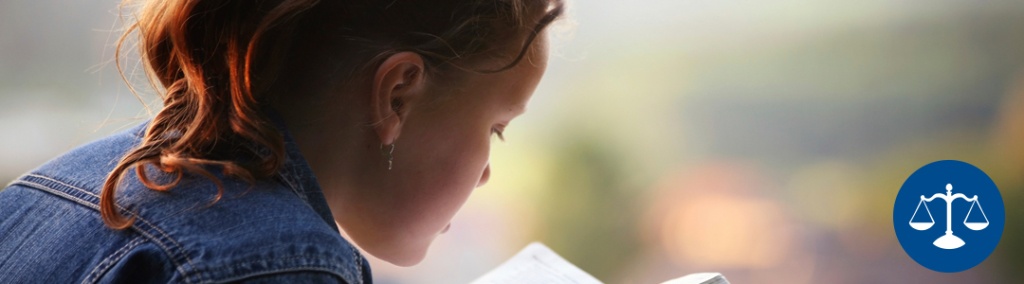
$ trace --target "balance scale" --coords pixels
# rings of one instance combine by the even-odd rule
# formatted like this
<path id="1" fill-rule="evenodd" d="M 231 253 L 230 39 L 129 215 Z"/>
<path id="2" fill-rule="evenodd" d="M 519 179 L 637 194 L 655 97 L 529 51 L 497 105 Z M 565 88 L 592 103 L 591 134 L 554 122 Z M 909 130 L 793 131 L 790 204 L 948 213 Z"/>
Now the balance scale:
<path id="1" fill-rule="evenodd" d="M 956 249 L 961 247 L 966 244 L 962 239 L 954 235 L 951 226 L 951 212 L 953 200 L 962 199 L 972 204 L 963 223 L 966 227 L 972 230 L 977 231 L 985 229 L 989 224 L 987 217 L 982 209 L 977 194 L 970 198 L 961 193 L 952 194 L 952 184 L 946 184 L 946 194 L 937 193 L 932 196 L 927 198 L 922 194 L 921 199 L 910 220 L 909 224 L 913 229 L 921 231 L 927 230 L 932 227 L 935 223 L 930 211 L 925 203 L 938 199 L 944 200 L 947 206 L 946 211 L 946 229 L 945 234 L 934 241 L 933 244 L 937 247 L 944 249 Z M 914 222 L 914 218 L 922 206 L 925 208 L 929 218 L 929 222 Z M 984 218 L 985 222 L 968 222 L 970 215 L 976 206 Z"/>

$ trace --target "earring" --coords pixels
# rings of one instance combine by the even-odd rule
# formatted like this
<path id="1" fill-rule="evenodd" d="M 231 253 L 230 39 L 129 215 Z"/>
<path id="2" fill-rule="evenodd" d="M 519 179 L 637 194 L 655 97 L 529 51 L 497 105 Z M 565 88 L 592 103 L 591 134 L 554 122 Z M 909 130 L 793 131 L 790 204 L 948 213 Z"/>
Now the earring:
<path id="1" fill-rule="evenodd" d="M 380 150 L 382 154 L 385 158 L 388 164 L 388 170 L 392 170 L 393 158 L 393 152 L 395 147 L 394 143 L 391 144 L 386 146 L 389 148 L 385 151 L 385 145 L 381 143 Z"/>

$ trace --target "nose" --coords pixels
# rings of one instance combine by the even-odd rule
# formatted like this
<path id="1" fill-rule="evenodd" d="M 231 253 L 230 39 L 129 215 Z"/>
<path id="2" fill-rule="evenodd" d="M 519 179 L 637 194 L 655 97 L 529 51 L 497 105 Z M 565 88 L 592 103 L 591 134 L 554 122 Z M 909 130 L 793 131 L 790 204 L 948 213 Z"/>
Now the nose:
<path id="1" fill-rule="evenodd" d="M 490 177 L 490 165 L 488 164 L 485 168 L 477 185 L 477 187 L 481 187 L 487 183 Z"/>

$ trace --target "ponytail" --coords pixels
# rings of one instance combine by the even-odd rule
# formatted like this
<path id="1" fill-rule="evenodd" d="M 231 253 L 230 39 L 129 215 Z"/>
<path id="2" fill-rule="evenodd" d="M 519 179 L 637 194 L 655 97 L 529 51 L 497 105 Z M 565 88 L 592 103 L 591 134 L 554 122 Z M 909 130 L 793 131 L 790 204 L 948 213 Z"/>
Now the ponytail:
<path id="1" fill-rule="evenodd" d="M 227 176 L 237 177 L 250 182 L 273 175 L 282 166 L 285 154 L 282 137 L 261 110 L 261 100 L 253 90 L 252 83 L 254 60 L 269 45 L 264 43 L 276 29 L 283 29 L 288 21 L 314 5 L 316 0 L 249 1 L 239 0 L 208 1 L 163 0 L 147 2 L 138 17 L 118 42 L 119 55 L 129 33 L 138 32 L 139 49 L 150 75 L 164 87 L 163 107 L 155 116 L 145 132 L 140 145 L 121 159 L 107 177 L 101 190 L 99 206 L 103 221 L 111 228 L 123 229 L 131 226 L 135 218 L 125 216 L 115 205 L 115 191 L 128 170 L 134 168 L 140 182 L 150 190 L 165 191 L 176 186 L 186 172 L 207 177 L 219 188 L 214 203 L 223 195 L 223 185 L 210 170 L 211 166 L 218 168 Z M 150 168 L 176 177 L 168 183 L 158 184 L 146 174 Z"/>

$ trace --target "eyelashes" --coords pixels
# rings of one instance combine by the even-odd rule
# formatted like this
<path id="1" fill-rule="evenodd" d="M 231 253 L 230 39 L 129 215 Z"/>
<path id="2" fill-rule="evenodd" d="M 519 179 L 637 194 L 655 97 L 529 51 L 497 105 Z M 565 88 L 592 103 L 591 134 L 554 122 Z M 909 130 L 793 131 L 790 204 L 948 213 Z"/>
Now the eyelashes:
<path id="1" fill-rule="evenodd" d="M 491 134 L 495 136 L 504 143 L 505 139 L 503 133 L 503 127 L 492 127 L 491 132 Z"/>

